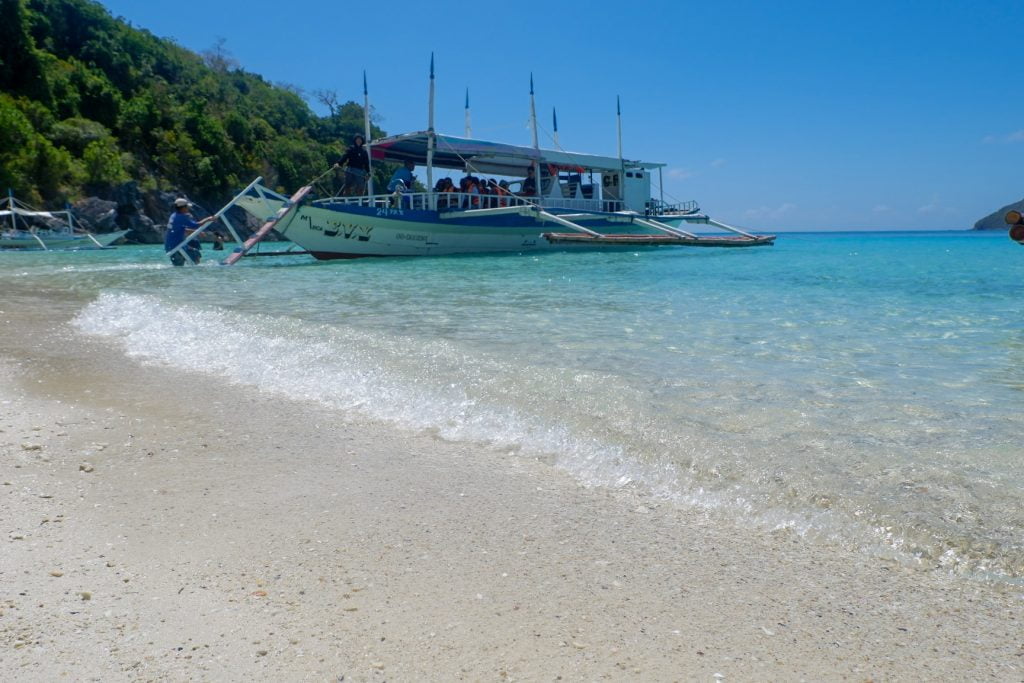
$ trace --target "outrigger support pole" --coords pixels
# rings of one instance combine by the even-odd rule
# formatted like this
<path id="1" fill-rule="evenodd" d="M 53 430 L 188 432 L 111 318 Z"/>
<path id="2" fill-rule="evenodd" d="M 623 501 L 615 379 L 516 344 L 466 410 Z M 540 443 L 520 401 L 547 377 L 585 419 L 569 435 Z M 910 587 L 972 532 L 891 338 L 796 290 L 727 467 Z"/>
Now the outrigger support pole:
<path id="1" fill-rule="evenodd" d="M 750 239 L 757 239 L 757 236 L 744 231 L 706 217 L 703 222 L 733 233 L 741 235 Z M 686 220 L 685 216 L 682 220 Z"/>
<path id="2" fill-rule="evenodd" d="M 236 204 L 239 199 L 247 194 L 262 182 L 262 177 L 258 177 L 247 186 L 247 187 L 237 194 L 234 198 L 218 211 L 214 215 L 212 220 L 203 225 L 198 227 L 173 249 L 167 253 L 168 257 L 180 251 L 187 260 L 194 265 L 196 265 L 189 255 L 188 252 L 184 251 L 186 245 L 194 239 L 198 239 L 201 234 L 208 227 L 218 220 L 222 220 L 228 228 L 237 243 L 241 244 L 243 241 L 234 229 L 232 225 L 227 219 L 225 215 L 228 210 Z"/>
<path id="3" fill-rule="evenodd" d="M 683 237 L 697 239 L 697 235 L 675 228 L 655 220 L 649 219 L 642 219 L 638 217 L 634 217 L 634 222 L 644 226 L 678 237 Z"/>
<path id="4" fill-rule="evenodd" d="M 538 208 L 535 214 L 542 220 L 553 222 L 571 229 L 588 234 L 594 237 L 605 237 L 603 234 L 589 229 L 580 225 Z"/>

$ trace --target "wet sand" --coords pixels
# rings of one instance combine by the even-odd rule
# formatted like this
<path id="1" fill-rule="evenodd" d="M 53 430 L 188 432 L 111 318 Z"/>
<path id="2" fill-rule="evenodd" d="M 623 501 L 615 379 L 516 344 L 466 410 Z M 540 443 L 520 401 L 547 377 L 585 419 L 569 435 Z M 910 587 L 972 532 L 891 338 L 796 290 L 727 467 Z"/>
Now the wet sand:
<path id="1" fill-rule="evenodd" d="M 583 488 L 558 469 L 501 452 L 373 425 L 350 425 L 336 412 L 125 359 L 118 350 L 76 335 L 66 323 L 74 307 L 26 309 L 2 306 L 0 345 L 0 669 L 14 680 L 406 681 L 411 680 L 941 680 L 1024 680 L 1024 603 L 1020 589 L 926 573 L 792 536 L 753 531 L 632 492 Z"/>

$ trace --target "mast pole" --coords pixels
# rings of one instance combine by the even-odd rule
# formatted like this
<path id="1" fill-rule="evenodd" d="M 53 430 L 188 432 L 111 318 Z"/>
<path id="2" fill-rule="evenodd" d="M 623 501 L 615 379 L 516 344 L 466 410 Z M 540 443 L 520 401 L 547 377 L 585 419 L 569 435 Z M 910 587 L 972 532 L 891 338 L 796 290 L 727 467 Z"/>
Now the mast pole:
<path id="1" fill-rule="evenodd" d="M 11 224 L 12 230 L 17 230 L 17 226 L 15 208 L 13 192 L 12 188 L 8 188 L 8 207 L 11 212 Z"/>
<path id="2" fill-rule="evenodd" d="M 537 119 L 536 115 L 533 76 L 531 71 L 530 80 L 530 111 L 533 147 L 537 153 L 533 166 L 534 168 L 535 192 L 537 196 L 541 196 L 540 155 Z"/>
<path id="3" fill-rule="evenodd" d="M 622 135 L 621 108 L 620 99 L 617 95 L 617 146 L 618 156 L 621 162 L 623 158 Z"/>
<path id="4" fill-rule="evenodd" d="M 435 78 L 434 71 L 434 55 L 432 51 L 430 66 L 428 107 L 428 135 L 427 162 L 427 187 L 428 195 L 431 199 L 431 209 L 435 208 L 433 192 L 434 187 L 433 182 L 433 162 L 435 143 L 434 118 Z"/>
<path id="5" fill-rule="evenodd" d="M 370 150 L 371 132 L 370 111 L 366 72 L 364 69 L 363 76 L 364 104 L 364 143 L 368 158 L 368 195 L 372 197 L 374 193 L 372 169 L 372 155 Z"/>
<path id="6" fill-rule="evenodd" d="M 465 138 L 472 138 L 471 120 L 470 113 L 469 92 L 468 86 L 466 90 L 465 103 Z"/>
<path id="7" fill-rule="evenodd" d="M 620 165 L 619 185 L 618 190 L 619 200 L 623 209 L 625 209 L 625 180 L 624 163 L 622 141 L 622 131 L 621 110 L 620 97 L 617 95 L 616 101 L 617 105 L 617 148 Z"/>
<path id="8" fill-rule="evenodd" d="M 553 106 L 552 112 L 553 122 L 553 139 L 556 147 L 561 148 L 559 140 L 557 114 L 556 110 Z"/>

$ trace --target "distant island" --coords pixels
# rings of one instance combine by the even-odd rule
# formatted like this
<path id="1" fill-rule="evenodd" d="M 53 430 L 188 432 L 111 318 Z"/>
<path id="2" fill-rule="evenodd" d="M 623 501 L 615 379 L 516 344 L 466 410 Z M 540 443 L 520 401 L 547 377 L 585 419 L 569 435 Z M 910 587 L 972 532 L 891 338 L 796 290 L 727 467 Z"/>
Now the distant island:
<path id="1" fill-rule="evenodd" d="M 1004 218 L 1007 212 L 1014 210 L 1024 212 L 1024 198 L 1022 200 L 1009 204 L 986 216 L 976 222 L 973 227 L 973 230 L 1001 230 L 1006 231 L 1009 227 L 1006 223 Z"/>
<path id="2" fill-rule="evenodd" d="M 212 212 L 256 176 L 263 176 L 266 185 L 292 191 L 325 171 L 343 152 L 352 135 L 363 132 L 363 107 L 330 91 L 312 94 L 330 111 L 325 117 L 314 113 L 297 88 L 283 84 L 274 85 L 239 67 L 221 41 L 200 55 L 112 16 L 102 5 L 91 0 L 0 0 L 0 192 L 10 188 L 19 199 L 44 208 L 61 208 L 69 202 L 86 228 L 101 232 L 130 228 L 129 239 L 141 242 L 158 242 L 174 196 L 185 194 Z M 382 185 L 391 171 L 382 165 L 375 169 Z M 344 82 L 359 83 L 360 75 L 353 72 Z M 385 133 L 374 127 L 375 137 Z"/>

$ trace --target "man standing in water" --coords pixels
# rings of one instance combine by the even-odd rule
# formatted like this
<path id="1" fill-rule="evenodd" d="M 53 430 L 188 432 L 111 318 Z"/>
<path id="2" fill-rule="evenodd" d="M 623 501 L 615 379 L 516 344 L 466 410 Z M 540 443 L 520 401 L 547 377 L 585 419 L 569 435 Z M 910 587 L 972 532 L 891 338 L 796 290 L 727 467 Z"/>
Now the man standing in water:
<path id="1" fill-rule="evenodd" d="M 335 168 L 345 167 L 345 182 L 341 192 L 343 196 L 361 196 L 365 194 L 370 167 L 368 154 L 364 146 L 365 140 L 362 134 L 356 134 L 352 140 L 352 145 L 347 149 L 345 154 L 335 163 Z"/>
<path id="2" fill-rule="evenodd" d="M 196 222 L 189 212 L 191 204 L 187 199 L 180 197 L 174 200 L 174 211 L 169 218 L 165 238 L 165 253 L 173 250 L 185 240 L 187 230 L 194 230 L 214 219 L 213 215 Z M 193 241 L 185 249 L 194 263 L 198 263 L 201 257 L 201 253 L 198 241 Z M 185 256 L 179 251 L 169 256 L 173 266 L 184 266 Z"/>

